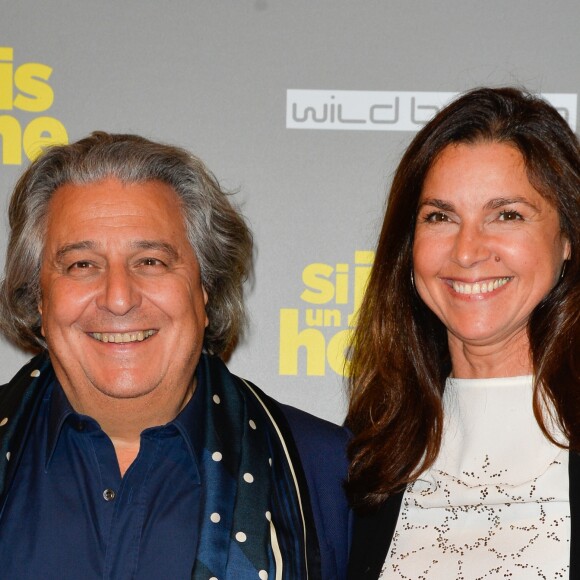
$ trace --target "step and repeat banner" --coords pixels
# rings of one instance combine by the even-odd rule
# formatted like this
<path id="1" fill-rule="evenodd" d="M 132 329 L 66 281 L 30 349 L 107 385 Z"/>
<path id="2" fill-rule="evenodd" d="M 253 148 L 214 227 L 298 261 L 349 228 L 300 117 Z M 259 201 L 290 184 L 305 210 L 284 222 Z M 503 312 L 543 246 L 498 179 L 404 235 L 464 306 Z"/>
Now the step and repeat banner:
<path id="1" fill-rule="evenodd" d="M 45 145 L 74 141 L 95 130 L 133 133 L 186 147 L 206 162 L 225 189 L 233 191 L 254 232 L 256 245 L 255 275 L 246 292 L 251 325 L 228 363 L 234 372 L 250 379 L 278 399 L 340 423 L 345 413 L 344 352 L 354 314 L 364 292 L 392 172 L 415 132 L 445 103 L 458 93 L 480 85 L 522 85 L 549 98 L 576 131 L 578 94 L 580 90 L 580 4 L 575 0 L 547 3 L 542 0 L 462 0 L 334 1 L 290 0 L 172 0 L 72 1 L 0 0 L 0 247 L 3 265 L 7 234 L 6 202 L 20 173 Z M 0 343 L 0 381 L 5 383 L 28 357 L 4 341 Z"/>

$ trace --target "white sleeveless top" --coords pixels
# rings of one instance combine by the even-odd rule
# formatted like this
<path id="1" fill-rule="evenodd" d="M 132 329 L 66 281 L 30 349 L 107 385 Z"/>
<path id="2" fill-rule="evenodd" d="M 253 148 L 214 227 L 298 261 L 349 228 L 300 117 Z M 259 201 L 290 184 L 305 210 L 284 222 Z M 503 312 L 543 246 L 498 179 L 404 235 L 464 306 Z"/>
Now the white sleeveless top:
<path id="1" fill-rule="evenodd" d="M 570 535 L 568 453 L 549 442 L 539 429 L 532 410 L 532 376 L 492 379 L 448 379 L 444 397 L 445 418 L 441 451 L 434 465 L 406 489 L 393 539 L 380 578 L 385 579 L 495 579 L 568 578 Z"/>

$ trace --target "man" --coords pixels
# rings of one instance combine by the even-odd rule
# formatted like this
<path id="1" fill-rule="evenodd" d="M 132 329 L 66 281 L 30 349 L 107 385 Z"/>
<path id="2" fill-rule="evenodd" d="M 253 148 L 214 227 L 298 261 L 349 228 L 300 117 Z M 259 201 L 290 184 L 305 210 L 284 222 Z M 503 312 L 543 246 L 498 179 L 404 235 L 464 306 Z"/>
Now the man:
<path id="1" fill-rule="evenodd" d="M 76 143 L 48 149 L 20 178 L 10 202 L 10 238 L 0 300 L 2 331 L 20 347 L 40 353 L 0 390 L 0 567 L 2 578 L 84 579 L 100 578 L 175 579 L 261 579 L 344 578 L 348 548 L 348 511 L 341 486 L 346 470 L 344 430 L 299 411 L 277 404 L 254 386 L 230 374 L 218 356 L 232 347 L 243 324 L 242 286 L 251 264 L 252 240 L 245 223 L 203 164 L 185 151 L 129 135 L 94 134 Z"/>

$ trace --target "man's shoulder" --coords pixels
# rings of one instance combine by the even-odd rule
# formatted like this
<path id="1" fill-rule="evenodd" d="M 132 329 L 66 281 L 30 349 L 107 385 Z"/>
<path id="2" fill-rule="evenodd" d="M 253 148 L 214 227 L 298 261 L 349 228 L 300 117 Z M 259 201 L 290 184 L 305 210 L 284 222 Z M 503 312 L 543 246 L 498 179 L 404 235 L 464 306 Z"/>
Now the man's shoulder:
<path id="1" fill-rule="evenodd" d="M 297 447 L 301 458 L 303 462 L 312 457 L 319 457 L 327 454 L 327 458 L 337 459 L 337 468 L 342 469 L 346 460 L 346 448 L 349 438 L 349 433 L 345 428 L 324 419 L 315 416 L 301 409 L 279 402 L 249 381 L 236 377 L 240 381 L 253 390 L 258 396 L 265 403 L 278 419 L 282 416 L 287 423 Z"/>
<path id="2" fill-rule="evenodd" d="M 235 377 L 251 389 L 266 406 L 276 421 L 282 425 L 286 424 L 303 467 L 308 482 L 311 487 L 324 487 L 328 493 L 336 492 L 342 501 L 344 494 L 342 487 L 347 474 L 348 462 L 346 450 L 350 435 L 347 429 L 292 406 L 277 401 L 248 380 Z"/>
<path id="3" fill-rule="evenodd" d="M 343 427 L 313 415 L 303 410 L 278 402 L 277 404 L 286 418 L 299 447 L 300 441 L 304 441 L 304 445 L 314 445 L 320 452 L 327 448 L 334 450 L 341 449 L 343 452 L 349 438 L 349 432 Z"/>
<path id="4" fill-rule="evenodd" d="M 39 354 L 32 358 L 17 371 L 10 381 L 4 384 L 0 385 L 0 406 L 3 410 L 7 408 L 11 408 L 19 405 L 23 398 L 30 398 L 29 390 L 35 391 L 33 384 L 37 378 L 41 376 L 41 373 L 45 371 L 49 365 L 47 357 L 43 354 Z"/>
<path id="5" fill-rule="evenodd" d="M 344 428 L 299 409 L 276 401 L 252 384 L 242 381 L 262 398 L 275 419 L 287 424 L 301 464 L 306 483 L 319 544 L 321 561 L 322 577 L 335 580 L 344 580 L 346 576 L 348 556 L 350 550 L 352 523 L 350 512 L 343 486 L 348 470 L 348 463 L 346 449 L 349 438 L 349 432 Z"/>
<path id="6" fill-rule="evenodd" d="M 351 516 L 343 486 L 344 481 L 347 477 L 348 465 L 346 449 L 350 433 L 344 428 L 306 412 L 288 405 L 276 403 L 289 424 L 304 471 L 307 482 L 321 550 L 323 577 L 341 580 L 346 577 L 347 560 L 350 546 L 351 526 Z"/>

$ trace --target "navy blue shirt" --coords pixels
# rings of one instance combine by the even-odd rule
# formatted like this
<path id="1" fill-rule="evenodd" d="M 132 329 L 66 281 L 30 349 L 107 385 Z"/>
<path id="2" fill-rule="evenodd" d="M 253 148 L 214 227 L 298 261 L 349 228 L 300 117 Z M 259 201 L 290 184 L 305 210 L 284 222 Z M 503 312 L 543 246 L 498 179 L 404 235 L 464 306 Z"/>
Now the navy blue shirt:
<path id="1" fill-rule="evenodd" d="M 46 391 L 11 487 L 0 527 L 0 578 L 57 580 L 128 579 L 150 580 L 169 579 L 190 579 L 198 538 L 201 498 L 201 485 L 198 467 L 201 450 L 197 438 L 202 428 L 203 412 L 195 394 L 176 419 L 164 426 L 147 429 L 142 432 L 138 456 L 122 478 L 112 443 L 95 420 L 74 412 L 59 384 L 55 381 Z"/>

